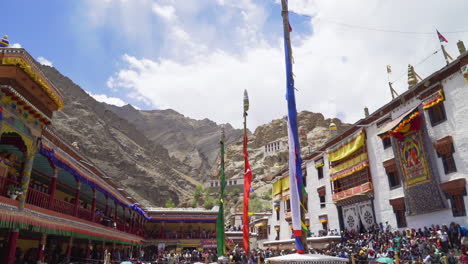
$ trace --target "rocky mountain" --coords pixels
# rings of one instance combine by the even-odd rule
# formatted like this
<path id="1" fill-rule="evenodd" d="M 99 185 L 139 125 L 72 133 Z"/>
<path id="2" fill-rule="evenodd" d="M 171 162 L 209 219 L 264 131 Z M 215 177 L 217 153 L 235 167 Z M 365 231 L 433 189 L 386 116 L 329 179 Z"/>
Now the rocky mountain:
<path id="1" fill-rule="evenodd" d="M 165 110 L 139 111 L 128 105 L 123 107 L 119 107 L 112 105 L 106 105 L 106 108 L 112 111 L 132 124 L 150 140 L 156 144 L 160 144 L 166 148 L 170 156 L 198 171 L 198 175 L 194 174 L 191 176 L 196 179 L 202 181 L 207 179 L 212 173 L 212 169 L 219 155 L 220 125 L 208 119 L 198 120 L 189 118 L 171 109 Z M 241 140 L 242 136 L 242 130 L 233 128 L 229 123 L 224 125 L 227 144 Z"/>
<path id="2" fill-rule="evenodd" d="M 259 197 L 271 192 L 271 187 L 270 183 L 278 169 L 287 168 L 289 155 L 287 146 L 288 142 L 286 117 L 284 117 L 258 127 L 249 139 L 248 145 L 249 159 L 254 177 L 252 187 Z M 329 126 L 331 122 L 336 123 L 339 133 L 347 129 L 350 125 L 342 122 L 338 119 L 325 119 L 322 114 L 303 111 L 298 113 L 298 125 L 302 157 L 307 156 L 309 152 L 319 147 L 332 137 L 329 131 Z M 225 162 L 226 160 L 225 172 L 227 178 L 238 178 L 243 177 L 243 169 L 242 142 L 238 142 L 227 146 Z"/>
<path id="3" fill-rule="evenodd" d="M 219 142 L 221 126 L 207 119 L 199 120 L 192 119 L 170 109 L 146 111 L 138 110 L 129 105 L 119 107 L 98 102 L 77 85 L 52 67 L 42 66 L 42 70 L 63 94 L 66 108 L 54 114 L 53 129 L 69 143 L 76 142 L 81 152 L 86 155 L 117 183 L 123 187 L 133 196 L 147 205 L 163 206 L 169 197 L 177 203 L 191 201 L 196 185 L 202 185 L 207 179 L 218 176 L 219 170 Z M 268 189 L 267 183 L 273 174 L 275 167 L 288 165 L 286 119 L 282 118 L 258 127 L 252 135 L 249 131 L 249 151 L 254 177 L 253 187 L 262 192 Z M 301 112 L 297 114 L 303 152 L 319 146 L 329 139 L 328 125 L 333 121 L 340 131 L 349 126 L 336 119 L 325 119 L 321 113 Z M 226 178 L 236 178 L 243 176 L 242 129 L 234 129 L 230 124 L 224 124 L 227 140 L 226 163 Z"/>
<path id="4" fill-rule="evenodd" d="M 61 74 L 54 68 L 43 66 L 42 69 L 47 76 L 57 87 L 64 96 L 65 108 L 54 114 L 53 123 L 53 130 L 69 143 L 76 142 L 80 151 L 88 157 L 106 173 L 118 184 L 124 187 L 133 196 L 143 202 L 143 205 L 164 205 L 168 198 L 172 198 L 176 203 L 191 196 L 196 185 L 202 184 L 192 175 L 200 175 L 200 171 L 196 168 L 186 164 L 170 156 L 166 148 L 149 139 L 138 129 L 133 124 L 107 108 L 105 104 L 96 101 L 68 78 Z"/>

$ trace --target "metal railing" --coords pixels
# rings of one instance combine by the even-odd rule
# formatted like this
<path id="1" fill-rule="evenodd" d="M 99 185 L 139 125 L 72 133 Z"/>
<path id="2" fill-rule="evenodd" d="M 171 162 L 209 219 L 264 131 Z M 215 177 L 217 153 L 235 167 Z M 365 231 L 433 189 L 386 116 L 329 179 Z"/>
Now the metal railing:
<path id="1" fill-rule="evenodd" d="M 47 209 L 48 208 L 49 200 L 49 194 L 45 193 L 42 192 L 32 188 L 29 188 L 28 190 L 26 202 L 29 204 L 30 204 L 43 208 Z"/>

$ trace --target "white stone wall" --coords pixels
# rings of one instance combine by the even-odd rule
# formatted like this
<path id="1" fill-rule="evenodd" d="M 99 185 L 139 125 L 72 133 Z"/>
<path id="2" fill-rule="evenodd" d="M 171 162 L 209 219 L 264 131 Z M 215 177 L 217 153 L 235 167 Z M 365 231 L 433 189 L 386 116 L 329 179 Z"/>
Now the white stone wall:
<path id="1" fill-rule="evenodd" d="M 290 239 L 291 237 L 292 232 L 289 228 L 289 223 L 285 220 L 286 212 L 286 201 L 281 200 L 279 204 L 280 206 L 279 210 L 280 214 L 279 222 L 277 219 L 276 212 L 274 209 L 274 203 L 272 199 L 272 214 L 268 219 L 268 225 L 270 225 L 270 232 L 268 236 L 268 241 L 274 241 L 276 237 L 277 232 L 276 234 L 275 226 L 279 225 L 280 227 L 280 235 L 279 240 Z"/>
<path id="2" fill-rule="evenodd" d="M 446 99 L 444 102 L 447 120 L 433 127 L 431 126 L 429 116 L 427 111 L 424 112 L 428 133 L 432 142 L 449 135 L 453 137 L 455 150 L 454 157 L 457 169 L 457 172 L 445 175 L 441 159 L 437 158 L 437 166 L 439 173 L 441 182 L 445 182 L 459 178 L 467 178 L 468 172 L 468 88 L 460 72 L 458 72 L 442 82 L 443 87 Z M 382 163 L 387 160 L 393 158 L 394 154 L 392 148 L 384 149 L 381 139 L 377 136 L 378 130 L 375 123 L 373 125 L 366 128 L 369 159 L 371 164 L 370 168 L 375 191 L 374 206 L 376 214 L 376 220 L 378 223 L 388 221 L 390 225 L 396 229 L 397 225 L 395 215 L 391 206 L 388 200 L 404 196 L 403 187 L 399 187 L 394 189 L 390 189 L 388 179 Z M 449 201 L 448 202 L 449 208 L 444 210 L 427 214 L 406 217 L 408 227 L 413 227 L 417 228 L 434 224 L 448 224 L 453 221 L 462 224 L 467 224 L 468 217 L 453 217 Z M 396 118 L 420 104 L 420 100 L 415 98 L 391 112 L 392 119 Z M 436 151 L 432 148 L 427 150 L 437 157 Z M 468 201 L 467 196 L 464 197 L 466 207 Z"/>
<path id="3" fill-rule="evenodd" d="M 332 200 L 332 193 L 330 181 L 329 172 L 328 160 L 326 156 L 327 155 L 323 155 L 324 160 L 323 173 L 323 178 L 318 180 L 318 173 L 313 160 L 308 162 L 306 165 L 307 173 L 307 185 L 306 190 L 309 196 L 308 199 L 308 215 L 310 222 L 309 230 L 316 235 L 318 235 L 319 231 L 323 229 L 322 225 L 319 221 L 319 216 L 326 214 L 328 217 L 328 228 L 333 230 L 335 229 L 340 230 L 339 225 L 338 212 L 336 207 Z M 317 189 L 323 186 L 325 186 L 326 191 L 325 200 L 326 205 L 325 208 L 320 208 L 320 201 Z"/>

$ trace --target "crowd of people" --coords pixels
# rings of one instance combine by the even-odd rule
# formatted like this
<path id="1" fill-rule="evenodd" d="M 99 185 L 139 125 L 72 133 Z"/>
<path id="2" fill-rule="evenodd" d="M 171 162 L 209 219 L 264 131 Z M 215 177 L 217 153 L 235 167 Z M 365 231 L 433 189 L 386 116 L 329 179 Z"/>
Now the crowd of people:
<path id="1" fill-rule="evenodd" d="M 455 223 L 448 225 L 433 225 L 429 227 L 414 229 L 398 230 L 394 231 L 388 223 L 384 224 L 380 223 L 367 231 L 361 232 L 339 232 L 335 230 L 327 230 L 329 235 L 341 235 L 341 241 L 329 244 L 325 249 L 309 249 L 309 253 L 315 253 L 350 259 L 348 263 L 362 264 L 366 263 L 375 264 L 379 258 L 384 258 L 390 261 L 413 264 L 414 263 L 435 264 L 439 263 L 452 264 L 468 264 L 468 229 Z M 142 259 L 151 261 L 155 263 L 177 263 L 216 262 L 217 258 L 216 250 L 206 250 L 202 251 L 192 250 L 186 250 L 177 252 L 164 250 L 154 250 L 151 252 L 147 252 Z M 294 253 L 294 250 L 282 250 L 271 248 L 263 250 L 254 250 L 248 255 L 240 247 L 227 252 L 226 257 L 229 263 L 247 263 L 251 264 L 260 262 L 264 263 L 266 258 Z"/>

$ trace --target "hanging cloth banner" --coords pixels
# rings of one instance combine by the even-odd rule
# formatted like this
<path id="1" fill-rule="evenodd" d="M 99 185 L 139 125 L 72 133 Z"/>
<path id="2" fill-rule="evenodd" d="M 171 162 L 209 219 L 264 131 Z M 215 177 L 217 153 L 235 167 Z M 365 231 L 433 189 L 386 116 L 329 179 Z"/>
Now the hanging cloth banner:
<path id="1" fill-rule="evenodd" d="M 320 215 L 319 217 L 319 221 L 320 223 L 324 223 L 328 222 L 328 216 L 326 215 Z"/>
<path id="2" fill-rule="evenodd" d="M 403 134 L 411 130 L 415 130 L 419 129 L 420 125 L 420 118 L 417 118 L 421 115 L 417 107 L 416 108 L 409 110 L 399 117 L 388 123 L 379 130 L 378 135 L 382 139 L 390 137 L 394 137 L 400 139 L 403 137 Z"/>
<path id="3" fill-rule="evenodd" d="M 400 162 L 402 170 L 403 175 L 405 180 L 405 190 L 419 184 L 422 184 L 431 180 L 429 168 L 424 150 L 422 138 L 421 131 L 413 131 L 404 137 L 403 140 L 397 140 L 397 146 L 398 158 Z"/>
<path id="4" fill-rule="evenodd" d="M 282 193 L 282 180 L 280 179 L 276 181 L 273 185 L 273 196 L 277 195 Z"/>
<path id="5" fill-rule="evenodd" d="M 323 158 L 321 158 L 315 161 L 315 168 L 319 168 L 324 166 L 324 162 Z"/>
<path id="6" fill-rule="evenodd" d="M 466 84 L 468 84 L 468 65 L 465 65 L 462 70 L 462 71 Z"/>
<path id="7" fill-rule="evenodd" d="M 244 197 L 243 204 L 243 240 L 244 250 L 249 253 L 249 245 L 250 247 L 249 238 L 249 215 L 248 213 L 251 184 L 253 176 L 248 158 L 247 145 L 248 140 L 247 135 L 244 135 L 243 144 L 244 144 L 243 148 L 244 162 L 244 184 L 243 199 Z"/>
<path id="8" fill-rule="evenodd" d="M 342 207 L 343 213 L 343 220 L 345 227 L 345 229 L 349 232 L 358 232 L 360 228 L 360 224 L 359 215 L 357 208 L 355 204 L 351 204 L 353 205 L 344 206 Z"/>
<path id="9" fill-rule="evenodd" d="M 361 222 L 366 230 L 370 230 L 374 225 L 375 224 L 375 220 L 372 208 L 372 202 L 369 200 L 357 204 L 359 215 Z"/>
<path id="10" fill-rule="evenodd" d="M 365 130 L 361 129 L 360 130 L 349 137 L 343 140 L 339 143 L 331 148 L 327 150 L 329 162 L 333 162 L 338 161 L 349 156 L 364 145 L 366 136 L 364 131 Z"/>
<path id="11" fill-rule="evenodd" d="M 343 178 L 363 169 L 369 166 L 368 154 L 367 153 L 363 153 L 348 161 L 341 163 L 330 170 L 330 175 L 331 181 L 335 181 L 339 179 Z"/>
<path id="12" fill-rule="evenodd" d="M 394 150 L 398 166 L 403 179 L 405 198 L 406 211 L 407 215 L 412 215 L 423 214 L 444 209 L 446 208 L 445 199 L 443 196 L 438 183 L 437 168 L 431 166 L 431 154 L 426 152 L 426 149 L 433 147 L 424 125 L 424 117 L 420 113 L 421 109 L 419 107 L 409 111 L 393 121 L 386 127 L 390 127 L 389 130 L 378 135 L 385 137 L 389 135 L 394 138 L 393 142 Z M 395 124 L 395 120 L 400 122 Z"/>
<path id="13" fill-rule="evenodd" d="M 224 144 L 225 143 L 224 128 L 223 128 L 220 142 L 221 152 L 221 156 L 220 158 L 221 162 L 220 167 L 221 165 L 220 189 L 220 193 L 219 208 L 216 223 L 216 231 L 217 251 L 219 256 L 224 256 L 226 252 L 225 241 L 225 232 L 224 209 L 224 197 L 226 182 L 225 177 Z"/>
<path id="14" fill-rule="evenodd" d="M 430 108 L 436 105 L 445 100 L 444 94 L 442 90 L 440 90 L 430 96 L 424 100 L 423 105 L 423 109 L 425 110 Z"/>
<path id="15" fill-rule="evenodd" d="M 282 192 L 284 192 L 290 189 L 290 181 L 289 176 L 285 177 L 281 179 Z"/>

